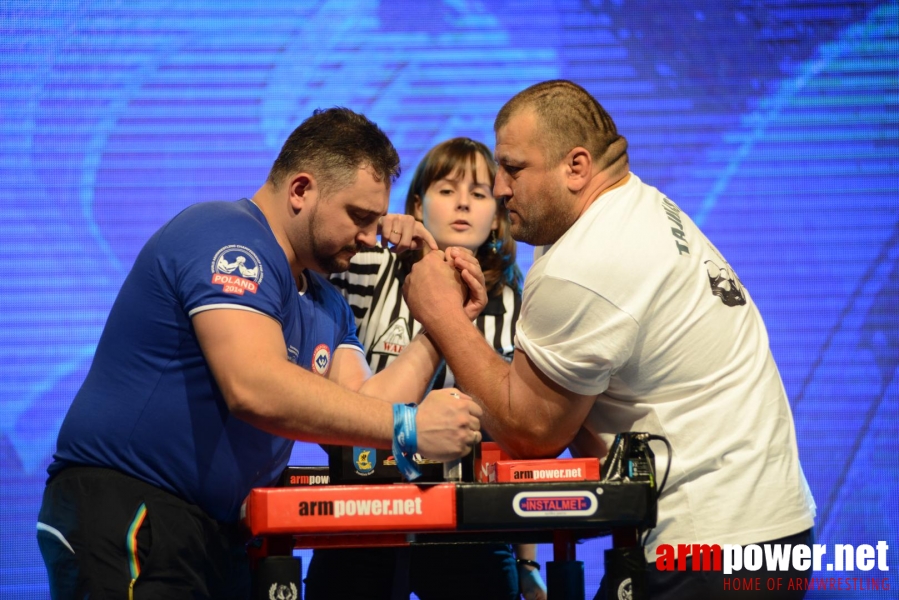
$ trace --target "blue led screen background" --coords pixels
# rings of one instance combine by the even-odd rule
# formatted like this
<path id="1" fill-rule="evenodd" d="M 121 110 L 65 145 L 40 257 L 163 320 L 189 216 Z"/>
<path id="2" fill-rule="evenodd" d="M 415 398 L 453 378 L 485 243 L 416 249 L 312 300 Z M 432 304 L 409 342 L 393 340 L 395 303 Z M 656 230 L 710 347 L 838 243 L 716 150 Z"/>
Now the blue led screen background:
<path id="1" fill-rule="evenodd" d="M 112 301 L 139 248 L 154 230 L 189 203 L 249 196 L 259 187 L 286 135 L 315 108 L 342 105 L 366 113 L 392 136 L 406 171 L 394 187 L 391 206 L 398 211 L 412 170 L 430 145 L 463 134 L 493 144 L 492 119 L 504 101 L 532 82 L 563 77 L 580 82 L 605 105 L 630 143 L 632 170 L 680 204 L 727 257 L 760 306 L 795 414 L 803 466 L 818 504 L 817 535 L 819 543 L 890 544 L 890 573 L 854 573 L 858 576 L 891 576 L 896 590 L 899 546 L 899 172 L 899 3 L 878 1 L 595 0 L 589 1 L 403 1 L 39 3 L 6 0 L 0 4 L 0 252 L 6 273 L 0 297 L 0 597 L 47 598 L 46 575 L 35 543 L 35 522 L 45 475 L 61 420 L 86 371 Z M 598 585 L 606 539 L 581 545 L 589 591 Z M 297 445 L 295 463 L 317 464 L 324 460 L 317 447 Z M 852 597 L 885 597 L 883 593 L 854 591 Z M 531 252 L 524 248 L 520 264 L 527 269 Z M 551 560 L 549 548 L 541 547 L 540 560 Z"/>

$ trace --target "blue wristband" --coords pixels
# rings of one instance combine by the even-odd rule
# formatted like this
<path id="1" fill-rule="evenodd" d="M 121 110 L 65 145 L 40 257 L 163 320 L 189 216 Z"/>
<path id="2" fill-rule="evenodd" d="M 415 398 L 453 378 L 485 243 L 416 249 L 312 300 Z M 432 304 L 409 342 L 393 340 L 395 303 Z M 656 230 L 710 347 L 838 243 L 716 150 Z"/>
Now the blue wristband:
<path id="1" fill-rule="evenodd" d="M 393 404 L 394 420 L 394 432 L 392 448 L 396 463 L 405 478 L 410 481 L 414 481 L 422 475 L 410 458 L 417 452 L 417 433 L 415 419 L 418 407 L 414 404 L 405 405 L 401 404 Z"/>

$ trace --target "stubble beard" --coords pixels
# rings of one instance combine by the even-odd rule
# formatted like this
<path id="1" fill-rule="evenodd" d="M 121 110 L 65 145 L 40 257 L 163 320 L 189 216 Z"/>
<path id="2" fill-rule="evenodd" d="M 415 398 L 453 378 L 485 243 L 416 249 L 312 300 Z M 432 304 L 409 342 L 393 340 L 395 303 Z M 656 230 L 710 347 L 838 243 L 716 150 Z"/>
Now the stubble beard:
<path id="1" fill-rule="evenodd" d="M 533 196 L 538 199 L 531 205 L 525 218 L 520 211 L 515 210 L 519 223 L 511 225 L 510 232 L 514 239 L 534 246 L 554 244 L 569 229 L 573 222 L 566 210 L 567 205 L 563 191 L 554 189 L 548 186 L 544 189 L 539 190 Z"/>

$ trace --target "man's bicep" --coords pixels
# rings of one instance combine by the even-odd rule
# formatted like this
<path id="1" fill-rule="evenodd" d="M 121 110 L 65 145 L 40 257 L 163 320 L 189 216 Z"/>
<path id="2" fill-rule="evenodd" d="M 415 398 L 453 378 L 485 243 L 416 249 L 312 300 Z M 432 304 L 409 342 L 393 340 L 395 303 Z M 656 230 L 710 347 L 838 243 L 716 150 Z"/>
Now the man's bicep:
<path id="1" fill-rule="evenodd" d="M 248 393 L 253 387 L 253 379 L 266 371 L 266 365 L 274 361 L 287 360 L 287 352 L 279 322 L 270 317 L 257 311 L 221 308 L 197 312 L 191 319 L 203 354 L 230 408 L 236 402 L 244 402 L 250 397 Z"/>
<path id="2" fill-rule="evenodd" d="M 570 390 L 558 384 L 541 371 L 528 355 L 520 350 L 516 350 L 511 364 L 509 385 L 511 409 L 518 419 L 533 419 L 531 430 L 536 438 L 534 442 L 540 454 L 559 454 L 572 442 L 585 420 L 596 398 L 596 394 L 581 394 Z"/>
<path id="3" fill-rule="evenodd" d="M 372 374 L 364 354 L 360 348 L 348 345 L 342 345 L 334 353 L 330 370 L 328 374 L 328 379 L 352 391 L 358 391 L 366 380 L 370 378 Z"/>

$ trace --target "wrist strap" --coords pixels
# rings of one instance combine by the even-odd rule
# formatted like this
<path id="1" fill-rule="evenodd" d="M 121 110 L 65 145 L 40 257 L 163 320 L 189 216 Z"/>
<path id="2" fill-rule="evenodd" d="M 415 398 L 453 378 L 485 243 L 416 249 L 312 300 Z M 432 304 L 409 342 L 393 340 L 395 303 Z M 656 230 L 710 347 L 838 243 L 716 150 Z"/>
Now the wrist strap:
<path id="1" fill-rule="evenodd" d="M 534 560 L 517 558 L 516 561 L 517 566 L 521 567 L 522 566 L 528 566 L 533 568 L 538 571 L 541 569 L 541 564 Z"/>
<path id="2" fill-rule="evenodd" d="M 410 457 L 417 452 L 417 432 L 415 419 L 417 412 L 417 404 L 393 404 L 394 432 L 392 449 L 397 466 L 407 480 L 413 481 L 422 475 Z"/>

